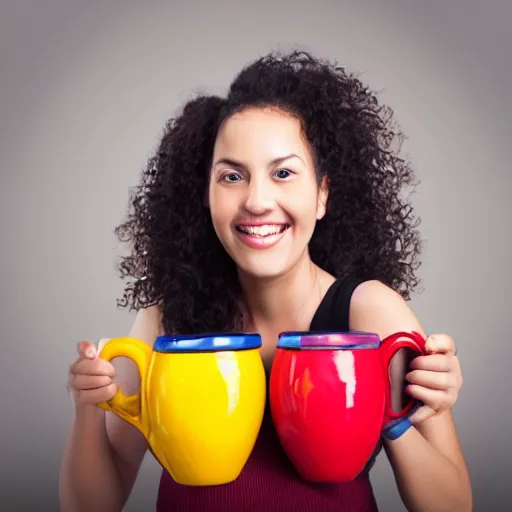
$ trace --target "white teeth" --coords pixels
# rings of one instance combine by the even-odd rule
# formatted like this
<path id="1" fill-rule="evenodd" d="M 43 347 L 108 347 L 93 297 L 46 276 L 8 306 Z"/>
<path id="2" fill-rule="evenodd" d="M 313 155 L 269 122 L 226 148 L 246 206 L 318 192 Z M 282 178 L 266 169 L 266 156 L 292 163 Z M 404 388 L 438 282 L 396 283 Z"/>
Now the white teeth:
<path id="1" fill-rule="evenodd" d="M 265 236 L 274 235 L 282 232 L 286 229 L 286 225 L 262 225 L 260 226 L 239 226 L 238 228 L 239 230 L 252 235 L 264 237 Z"/>

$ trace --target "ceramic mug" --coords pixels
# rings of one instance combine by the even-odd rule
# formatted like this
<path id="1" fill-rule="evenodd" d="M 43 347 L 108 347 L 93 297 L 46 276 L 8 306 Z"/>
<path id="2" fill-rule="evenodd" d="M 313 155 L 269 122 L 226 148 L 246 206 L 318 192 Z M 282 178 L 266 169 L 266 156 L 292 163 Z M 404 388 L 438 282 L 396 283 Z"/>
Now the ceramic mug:
<path id="1" fill-rule="evenodd" d="M 107 341 L 98 356 L 108 361 L 116 357 L 128 357 L 136 363 L 140 374 L 140 394 L 126 397 L 118 390 L 113 399 L 99 406 L 114 413 L 139 429 L 147 440 L 152 454 L 177 483 L 195 486 L 217 485 L 231 482 L 239 476 L 254 446 L 263 419 L 266 397 L 266 377 L 260 354 L 261 338 L 258 334 L 215 334 L 199 336 L 163 336 L 156 339 L 153 349 L 140 340 L 132 338 L 120 338 Z"/>
<path id="2" fill-rule="evenodd" d="M 412 349 L 419 354 L 425 354 L 425 341 L 419 333 L 398 332 L 381 341 L 377 333 L 349 332 L 284 333 L 280 335 L 270 377 L 269 394 L 271 414 L 282 447 L 300 475 L 306 480 L 314 482 L 346 482 L 356 478 L 365 467 L 378 444 L 383 428 L 398 419 L 407 417 L 416 402 L 411 398 L 401 411 L 393 411 L 390 400 L 391 390 L 388 370 L 391 359 L 400 348 Z"/>

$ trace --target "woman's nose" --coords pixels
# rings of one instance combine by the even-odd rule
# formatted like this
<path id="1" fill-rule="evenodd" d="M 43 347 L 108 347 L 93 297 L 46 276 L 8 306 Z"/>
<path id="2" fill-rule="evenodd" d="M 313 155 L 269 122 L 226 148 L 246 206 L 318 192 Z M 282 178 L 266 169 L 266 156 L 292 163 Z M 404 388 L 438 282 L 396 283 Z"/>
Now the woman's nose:
<path id="1" fill-rule="evenodd" d="M 254 215 L 262 215 L 273 209 L 275 205 L 275 198 L 274 187 L 265 180 L 260 178 L 261 179 L 252 179 L 247 188 L 247 194 L 245 202 L 245 209 L 250 213 Z"/>

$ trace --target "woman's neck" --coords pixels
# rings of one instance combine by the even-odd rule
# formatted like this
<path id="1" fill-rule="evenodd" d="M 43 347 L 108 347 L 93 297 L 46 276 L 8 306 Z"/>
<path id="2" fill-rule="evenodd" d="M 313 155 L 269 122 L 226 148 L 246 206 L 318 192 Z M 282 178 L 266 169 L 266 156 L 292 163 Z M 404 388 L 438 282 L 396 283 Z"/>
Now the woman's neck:
<path id="1" fill-rule="evenodd" d="M 296 265 L 285 274 L 269 279 L 262 279 L 240 273 L 240 281 L 244 295 L 246 326 L 251 330 L 258 331 L 308 330 L 313 315 L 330 285 L 334 282 L 335 278 L 321 269 L 312 262 L 308 254 L 304 256 Z"/>

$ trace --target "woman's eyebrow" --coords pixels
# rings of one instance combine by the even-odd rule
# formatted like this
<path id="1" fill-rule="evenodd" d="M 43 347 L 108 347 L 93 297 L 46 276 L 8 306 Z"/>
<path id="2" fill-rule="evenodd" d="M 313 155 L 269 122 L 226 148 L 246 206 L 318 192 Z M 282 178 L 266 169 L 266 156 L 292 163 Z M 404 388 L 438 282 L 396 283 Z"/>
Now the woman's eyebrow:
<path id="1" fill-rule="evenodd" d="M 220 164 L 228 165 L 236 168 L 245 169 L 248 167 L 241 162 L 231 158 L 223 157 L 215 162 L 214 167 Z M 287 155 L 273 159 L 269 164 L 269 166 L 277 165 L 289 159 L 293 158 L 297 158 L 302 161 L 303 161 L 296 153 L 292 153 Z"/>

